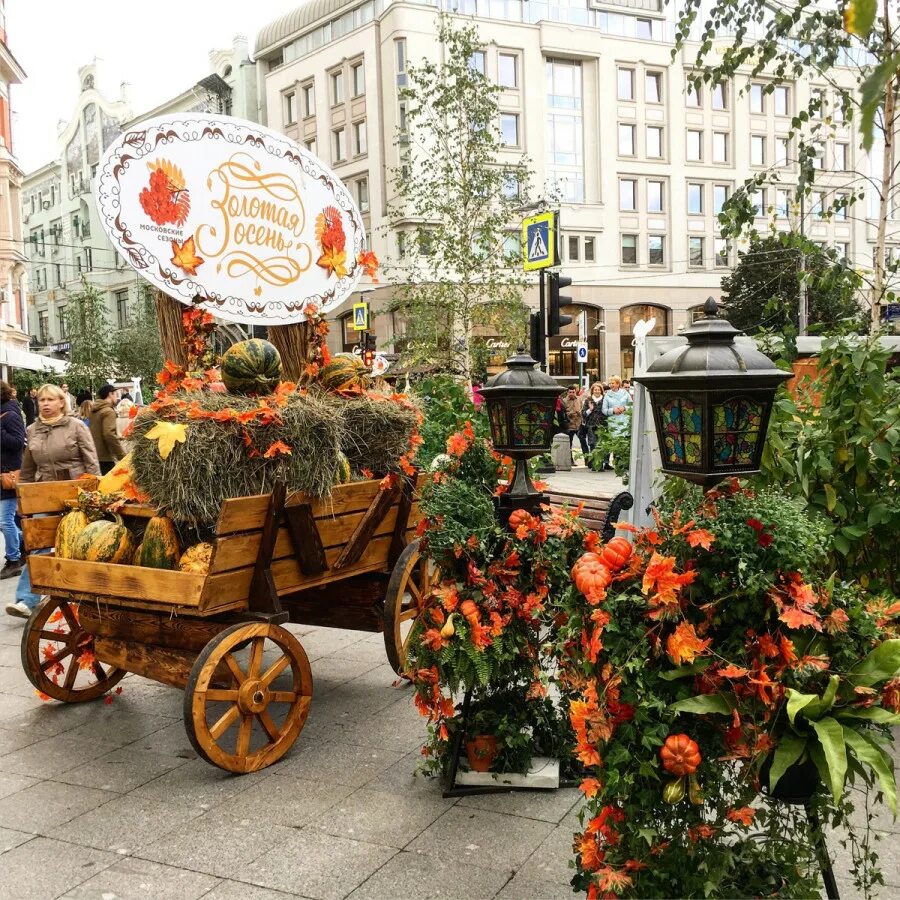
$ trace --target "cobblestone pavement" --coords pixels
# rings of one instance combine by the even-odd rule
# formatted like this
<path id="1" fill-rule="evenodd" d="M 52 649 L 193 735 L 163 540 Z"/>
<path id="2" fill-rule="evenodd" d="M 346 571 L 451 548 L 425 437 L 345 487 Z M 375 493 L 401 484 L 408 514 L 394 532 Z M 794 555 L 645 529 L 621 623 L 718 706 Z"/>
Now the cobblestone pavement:
<path id="1" fill-rule="evenodd" d="M 579 795 L 572 789 L 443 800 L 436 782 L 414 776 L 424 729 L 407 687 L 398 687 L 386 660 L 381 636 L 352 631 L 292 627 L 311 658 L 315 685 L 310 717 L 290 754 L 280 764 L 251 775 L 233 777 L 196 758 L 182 725 L 182 692 L 129 674 L 114 702 L 67 705 L 40 702 L 21 669 L 19 643 L 23 624 L 0 613 L 0 900 L 148 898 L 152 900 L 274 900 L 291 896 L 329 900 L 394 900 L 440 898 L 517 900 L 571 898 L 569 863 Z M 885 839 L 880 846 L 889 885 L 881 897 L 900 895 L 900 827 L 882 812 L 876 822 Z M 833 839 L 839 878 L 847 872 L 843 853 Z M 2 604 L 13 597 L 13 580 L 0 582 Z M 854 896 L 844 877 L 842 897 Z"/>

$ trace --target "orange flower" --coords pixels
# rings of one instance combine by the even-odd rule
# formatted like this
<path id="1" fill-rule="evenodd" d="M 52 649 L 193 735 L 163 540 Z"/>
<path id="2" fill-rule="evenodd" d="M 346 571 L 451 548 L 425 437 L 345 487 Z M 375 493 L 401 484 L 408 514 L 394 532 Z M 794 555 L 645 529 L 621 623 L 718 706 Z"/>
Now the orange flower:
<path id="1" fill-rule="evenodd" d="M 263 455 L 264 458 L 269 459 L 273 458 L 277 455 L 291 455 L 292 453 L 291 448 L 281 440 L 277 440 L 270 445 Z"/>
<path id="2" fill-rule="evenodd" d="M 647 596 L 655 589 L 656 593 L 650 597 L 649 602 L 653 610 L 650 614 L 650 618 L 660 618 L 675 610 L 678 605 L 678 594 L 682 586 L 692 583 L 696 577 L 696 571 L 690 571 L 680 574 L 675 572 L 675 557 L 664 557 L 654 552 L 644 574 L 641 591 Z"/>
<path id="3" fill-rule="evenodd" d="M 751 825 L 755 816 L 756 811 L 751 807 L 745 806 L 740 808 L 733 808 L 727 811 L 726 816 L 730 821 L 741 824 L 746 827 Z"/>
<path id="4" fill-rule="evenodd" d="M 588 777 L 583 779 L 579 786 L 580 791 L 589 799 L 591 799 L 597 795 L 602 786 L 599 780 L 593 777 Z"/>
<path id="5" fill-rule="evenodd" d="M 884 687 L 881 704 L 884 708 L 892 712 L 896 713 L 900 712 L 900 678 L 895 678 L 887 682 Z"/>
<path id="6" fill-rule="evenodd" d="M 677 626 L 675 630 L 668 638 L 666 644 L 666 650 L 669 656 L 676 665 L 689 664 L 699 655 L 703 653 L 712 643 L 711 639 L 701 640 L 696 633 L 693 625 L 683 621 Z"/>
<path id="7" fill-rule="evenodd" d="M 688 837 L 692 842 L 696 842 L 701 839 L 707 839 L 714 836 L 716 832 L 715 828 L 707 824 L 700 824 L 702 825 L 692 827 L 688 829 Z"/>
<path id="8" fill-rule="evenodd" d="M 696 529 L 689 532 L 686 536 L 688 544 L 693 548 L 699 546 L 706 550 L 710 550 L 712 543 L 716 541 L 716 536 L 707 530 L 703 529 Z"/>

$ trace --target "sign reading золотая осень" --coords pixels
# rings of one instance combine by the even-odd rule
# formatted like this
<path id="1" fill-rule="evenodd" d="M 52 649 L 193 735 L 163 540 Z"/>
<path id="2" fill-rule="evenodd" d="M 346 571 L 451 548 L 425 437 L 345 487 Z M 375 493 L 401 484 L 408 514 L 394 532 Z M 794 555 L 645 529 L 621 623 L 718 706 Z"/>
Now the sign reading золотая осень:
<path id="1" fill-rule="evenodd" d="M 197 302 L 222 319 L 259 324 L 285 324 L 303 319 L 303 309 L 311 302 L 326 313 L 351 295 L 363 273 L 373 274 L 378 262 L 366 248 L 363 221 L 347 187 L 319 159 L 289 139 L 262 126 L 229 117 L 203 114 L 178 113 L 144 122 L 123 134 L 106 150 L 97 179 L 96 198 L 102 224 L 121 256 L 145 279 L 183 303 Z"/>

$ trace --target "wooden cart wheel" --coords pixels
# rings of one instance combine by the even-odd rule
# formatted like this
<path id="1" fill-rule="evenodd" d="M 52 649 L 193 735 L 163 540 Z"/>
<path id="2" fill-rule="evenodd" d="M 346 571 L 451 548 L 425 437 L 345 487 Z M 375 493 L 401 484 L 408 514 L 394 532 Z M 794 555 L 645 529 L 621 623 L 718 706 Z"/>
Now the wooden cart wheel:
<path id="1" fill-rule="evenodd" d="M 42 601 L 34 610 L 25 626 L 21 647 L 21 657 L 23 668 L 29 680 L 39 692 L 59 701 L 70 703 L 91 701 L 103 696 L 123 678 L 127 672 L 96 660 L 93 650 L 93 635 L 82 628 L 78 616 L 78 604 L 63 598 L 51 596 Z"/>
<path id="2" fill-rule="evenodd" d="M 410 543 L 403 551 L 394 567 L 387 587 L 384 604 L 384 641 L 389 662 L 397 675 L 404 672 L 406 661 L 406 648 L 415 623 L 433 589 L 440 581 L 440 569 L 419 553 L 420 541 L 416 540 Z"/>
<path id="3" fill-rule="evenodd" d="M 240 623 L 224 630 L 206 645 L 194 663 L 184 694 L 184 718 L 187 734 L 194 748 L 205 760 L 227 771 L 245 773 L 256 771 L 277 761 L 288 751 L 301 731 L 307 717 L 312 695 L 312 677 L 307 655 L 298 640 L 281 626 L 264 623 Z"/>

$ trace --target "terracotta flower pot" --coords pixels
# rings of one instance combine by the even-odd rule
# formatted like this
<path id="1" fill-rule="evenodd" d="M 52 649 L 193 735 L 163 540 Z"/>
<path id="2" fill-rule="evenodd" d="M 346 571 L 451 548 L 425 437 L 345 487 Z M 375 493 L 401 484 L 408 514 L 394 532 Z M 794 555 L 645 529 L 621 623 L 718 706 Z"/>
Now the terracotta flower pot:
<path id="1" fill-rule="evenodd" d="M 469 765 L 472 770 L 478 772 L 486 772 L 490 770 L 498 754 L 498 741 L 495 735 L 482 734 L 466 739 L 466 749 Z"/>

